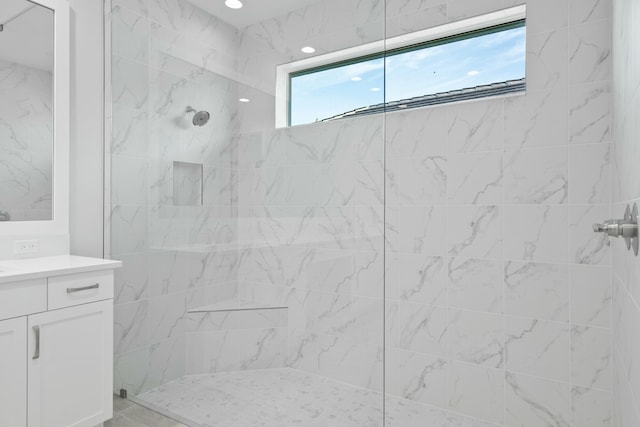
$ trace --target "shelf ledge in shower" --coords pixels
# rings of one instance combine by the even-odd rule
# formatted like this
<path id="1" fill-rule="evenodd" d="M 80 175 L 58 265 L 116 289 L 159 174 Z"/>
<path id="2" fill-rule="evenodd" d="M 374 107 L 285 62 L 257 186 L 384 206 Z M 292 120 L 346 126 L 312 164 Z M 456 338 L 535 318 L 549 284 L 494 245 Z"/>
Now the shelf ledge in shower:
<path id="1" fill-rule="evenodd" d="M 197 253 L 204 254 L 213 252 L 236 251 L 242 248 L 236 244 L 201 244 L 199 245 L 177 245 L 155 246 L 151 247 L 150 250 L 156 252 L 167 252 L 169 251 L 187 253 Z"/>
<path id="2" fill-rule="evenodd" d="M 216 312 L 237 311 L 260 310 L 287 309 L 288 306 L 281 304 L 274 304 L 254 302 L 246 301 L 238 299 L 232 299 L 188 310 L 188 313 L 199 313 Z"/>

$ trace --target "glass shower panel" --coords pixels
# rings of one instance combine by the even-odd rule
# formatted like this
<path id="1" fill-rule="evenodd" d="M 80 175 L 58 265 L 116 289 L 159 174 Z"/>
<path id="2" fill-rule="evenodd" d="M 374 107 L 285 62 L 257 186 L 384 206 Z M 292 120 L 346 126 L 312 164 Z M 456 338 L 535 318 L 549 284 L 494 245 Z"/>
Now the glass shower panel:
<path id="1" fill-rule="evenodd" d="M 188 31 L 203 20 L 203 13 L 192 9 L 188 19 L 173 10 L 165 11 L 181 31 L 161 19 L 160 9 L 134 9 L 132 3 L 113 4 L 112 14 L 112 67 L 111 222 L 111 256 L 123 260 L 126 265 L 118 274 L 115 307 L 115 392 L 125 388 L 132 397 L 191 373 L 199 372 L 209 356 L 205 350 L 198 351 L 205 339 L 194 332 L 210 333 L 206 338 L 215 339 L 215 332 L 206 329 L 194 331 L 193 324 L 203 320 L 189 310 L 235 297 L 237 293 L 237 220 L 234 198 L 232 151 L 237 129 L 237 82 L 227 76 L 233 75 L 235 63 L 231 56 L 225 59 L 221 49 L 215 67 L 204 68 L 204 53 L 212 50 L 217 40 L 212 32 L 209 44 L 196 45 L 187 36 Z M 216 30 L 233 38 L 236 29 L 222 24 Z M 183 2 L 168 2 L 175 6 Z"/>
<path id="2" fill-rule="evenodd" d="M 222 3 L 178 0 L 139 2 L 113 1 L 111 6 L 112 96 L 110 256 L 126 263 L 116 279 L 114 392 L 124 388 L 136 401 L 201 425 L 212 415 L 223 425 L 251 425 L 254 416 L 280 426 L 299 418 L 314 423 L 338 421 L 358 425 L 383 425 L 384 312 L 384 114 L 283 128 L 275 127 L 276 66 L 385 39 L 384 1 L 375 0 L 270 2 L 260 13 L 251 13 L 251 2 L 238 10 L 227 9 Z M 188 405 L 210 399 L 199 412 Z M 301 52 L 304 46 L 315 47 L 314 55 Z"/>
<path id="3" fill-rule="evenodd" d="M 251 100 L 239 105 L 239 126 L 237 150 L 239 252 L 240 256 L 238 288 L 240 297 L 256 303 L 288 306 L 286 366 L 296 375 L 295 381 L 312 384 L 318 396 L 304 406 L 318 413 L 317 423 L 332 420 L 360 425 L 383 425 L 383 419 L 383 223 L 383 115 L 275 129 L 276 66 L 384 39 L 384 4 L 378 1 L 320 1 L 297 8 L 284 15 L 262 20 L 241 30 L 238 60 L 239 75 L 242 80 L 239 96 Z M 307 45 L 316 49 L 315 55 L 304 54 L 300 49 Z"/>

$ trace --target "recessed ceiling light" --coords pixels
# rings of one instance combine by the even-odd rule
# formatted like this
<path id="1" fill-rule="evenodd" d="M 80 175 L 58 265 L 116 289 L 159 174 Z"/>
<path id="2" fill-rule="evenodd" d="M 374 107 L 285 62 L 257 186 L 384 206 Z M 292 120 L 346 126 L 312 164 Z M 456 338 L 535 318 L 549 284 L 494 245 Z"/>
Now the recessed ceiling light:
<path id="1" fill-rule="evenodd" d="M 355 76 L 351 78 L 352 81 L 357 82 L 362 80 L 362 78 L 358 76 Z"/>
<path id="2" fill-rule="evenodd" d="M 481 72 L 474 70 L 467 72 L 468 77 L 469 76 L 475 76 L 479 74 Z"/>
<path id="3" fill-rule="evenodd" d="M 398 105 L 398 109 L 399 108 L 403 109 L 409 107 L 405 104 L 400 104 L 402 105 Z"/>
<path id="4" fill-rule="evenodd" d="M 381 89 L 377 87 L 374 87 L 370 89 L 372 92 L 379 92 Z"/>
<path id="5" fill-rule="evenodd" d="M 310 54 L 315 52 L 315 49 L 313 47 L 309 46 L 306 46 L 300 49 L 304 53 Z"/>
<path id="6" fill-rule="evenodd" d="M 241 1 L 239 0 L 225 0 L 225 5 L 230 8 L 233 9 L 239 9 L 243 7 L 243 5 Z"/>
<path id="7" fill-rule="evenodd" d="M 250 102 L 250 99 L 246 98 L 241 98 L 240 97 L 239 102 L 246 103 Z"/>

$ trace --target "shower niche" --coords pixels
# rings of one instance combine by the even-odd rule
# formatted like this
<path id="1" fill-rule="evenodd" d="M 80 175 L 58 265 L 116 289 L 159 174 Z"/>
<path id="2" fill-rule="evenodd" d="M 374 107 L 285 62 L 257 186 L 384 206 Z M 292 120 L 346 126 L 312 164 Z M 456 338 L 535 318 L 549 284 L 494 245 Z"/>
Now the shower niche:
<path id="1" fill-rule="evenodd" d="M 174 161 L 173 164 L 173 202 L 175 206 L 202 206 L 203 202 L 203 165 L 198 163 L 193 163 Z"/>

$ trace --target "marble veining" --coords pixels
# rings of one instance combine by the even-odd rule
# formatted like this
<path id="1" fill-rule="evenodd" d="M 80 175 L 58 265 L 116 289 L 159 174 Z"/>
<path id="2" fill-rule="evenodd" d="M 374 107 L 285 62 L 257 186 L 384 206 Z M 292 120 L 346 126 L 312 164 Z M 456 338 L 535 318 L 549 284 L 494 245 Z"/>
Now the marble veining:
<path id="1" fill-rule="evenodd" d="M 53 183 L 52 179 L 53 157 L 53 75 L 49 72 L 0 59 L 0 137 L 3 142 L 0 152 L 0 192 L 2 199 L 0 209 L 8 212 L 13 220 L 50 220 L 52 216 L 52 201 Z"/>
<path id="2" fill-rule="evenodd" d="M 574 82 L 585 82 L 605 80 L 611 78 L 611 29 L 608 20 L 593 20 L 591 21 L 574 27 L 570 37 L 569 66 Z"/>
<path id="3" fill-rule="evenodd" d="M 506 296 L 506 314 L 524 316 L 539 319 L 570 321 L 570 296 L 569 267 L 551 264 L 514 262 L 505 263 L 504 272 Z"/>
<path id="4" fill-rule="evenodd" d="M 572 310 L 572 321 L 580 325 L 598 326 L 606 328 L 611 327 L 612 299 L 611 278 L 608 267 L 582 265 L 572 267 L 572 288 L 571 292 Z"/>
<path id="5" fill-rule="evenodd" d="M 593 20 L 606 18 L 611 16 L 612 13 L 611 0 L 588 0 L 579 5 L 575 4 L 575 2 L 570 2 L 570 19 L 575 23 L 585 23 Z"/>
<path id="6" fill-rule="evenodd" d="M 504 280 L 501 271 L 502 263 L 498 261 L 457 257 L 453 257 L 448 260 L 448 303 L 452 307 L 496 313 L 501 313 L 503 309 L 504 298 L 503 293 Z"/>
<path id="7" fill-rule="evenodd" d="M 552 262 L 567 263 L 568 257 L 569 237 L 566 232 L 568 220 L 568 210 L 566 206 L 558 205 L 535 205 L 533 206 L 506 206 L 505 211 L 505 220 L 504 224 L 505 238 L 504 250 L 507 259 L 522 260 L 540 262 Z"/>
<path id="8" fill-rule="evenodd" d="M 114 310 L 114 353 L 119 354 L 124 353 L 141 347 L 148 344 L 148 325 L 147 321 L 148 315 L 148 302 L 146 301 L 135 302 L 128 304 L 117 305 Z"/>
<path id="9" fill-rule="evenodd" d="M 570 141 L 573 143 L 582 143 L 605 142 L 609 140 L 611 136 L 611 125 L 610 94 L 611 90 L 609 81 L 590 83 L 573 87 L 570 92 L 569 120 L 570 130 Z"/>
<path id="10" fill-rule="evenodd" d="M 612 242 L 604 236 L 599 236 L 595 233 L 587 234 L 583 232 L 591 224 L 599 221 L 594 218 L 604 217 L 610 217 L 611 207 L 604 205 L 590 205 L 588 206 L 579 206 L 573 207 L 571 211 L 572 253 L 573 261 L 578 264 L 605 265 L 610 265 L 610 249 Z"/>
<path id="11" fill-rule="evenodd" d="M 610 203 L 612 199 L 611 190 L 611 148 L 609 143 L 602 144 L 587 144 L 570 147 L 569 160 L 571 165 L 569 181 L 569 194 L 570 202 L 575 203 Z"/>
<path id="12" fill-rule="evenodd" d="M 488 152 L 484 153 L 472 153 L 450 156 L 450 172 L 448 182 L 448 198 L 450 203 L 457 204 L 497 204 L 502 202 L 503 174 L 503 160 L 501 152 Z"/>
<path id="13" fill-rule="evenodd" d="M 518 372 L 566 382 L 570 380 L 570 329 L 568 324 L 560 322 L 550 322 L 517 318 L 508 318 L 505 347 L 506 359 L 506 369 L 513 372 Z"/>
<path id="14" fill-rule="evenodd" d="M 560 204 L 567 203 L 568 197 L 568 155 L 565 147 L 559 148 L 525 149 L 508 153 L 505 163 L 505 201 L 518 204 L 538 204 L 549 203 Z"/>
<path id="15" fill-rule="evenodd" d="M 148 295 L 148 256 L 145 254 L 135 254 L 133 255 L 127 255 L 119 257 L 123 263 L 123 267 L 115 271 L 114 284 L 114 304 L 118 305 L 143 299 Z"/>
<path id="16" fill-rule="evenodd" d="M 502 425 L 504 418 L 504 370 L 454 361 L 450 363 L 447 382 L 447 395 L 449 408 L 470 415 L 495 422 Z"/>
<path id="17" fill-rule="evenodd" d="M 449 348 L 449 355 L 452 359 L 495 368 L 503 368 L 505 359 L 504 336 L 504 321 L 502 317 L 494 314 L 451 309 L 448 316 Z"/>
<path id="18" fill-rule="evenodd" d="M 559 87 L 552 90 L 535 91 L 524 97 L 513 97 L 505 100 L 505 148 L 514 149 L 545 146 L 560 146 L 566 144 L 566 135 L 568 131 L 567 87 Z"/>
<path id="19" fill-rule="evenodd" d="M 442 390 L 446 385 L 447 363 L 445 359 L 413 352 L 398 350 L 388 354 L 388 364 L 397 374 L 388 376 L 388 394 L 411 400 L 446 408 L 446 397 Z"/>
<path id="20" fill-rule="evenodd" d="M 581 386 L 603 390 L 607 391 L 611 390 L 612 379 L 611 364 L 611 350 L 608 344 L 611 342 L 611 334 L 609 330 L 600 328 L 581 326 L 573 326 L 571 330 L 572 348 L 572 375 L 573 383 Z"/>
<path id="21" fill-rule="evenodd" d="M 456 256 L 487 258 L 497 258 L 502 251 L 502 229 L 501 224 L 502 214 L 500 206 L 485 206 L 476 208 L 462 207 L 449 209 L 448 233 L 449 245 L 449 255 Z"/>
<path id="22" fill-rule="evenodd" d="M 607 207 L 611 162 L 631 168 L 637 148 L 626 142 L 635 124 L 628 118 L 618 144 L 626 144 L 627 156 L 610 150 L 612 130 L 609 23 L 611 0 L 537 0 L 527 2 L 527 94 L 446 105 L 274 130 L 274 66 L 303 58 L 299 44 L 309 44 L 324 53 L 415 30 L 517 4 L 516 0 L 325 0 L 243 28 L 234 28 L 184 0 L 114 0 L 113 144 L 116 199 L 111 208 L 112 253 L 146 273 L 124 272 L 117 282 L 116 384 L 135 394 L 163 384 L 185 386 L 162 402 L 168 411 L 193 403 L 187 411 L 203 415 L 195 425 L 381 425 L 380 392 L 387 391 L 387 425 L 429 427 L 509 425 L 603 426 L 611 419 L 612 353 L 607 351 L 612 302 L 608 246 L 590 231 L 590 223 L 611 217 Z M 203 207 L 174 207 L 172 161 L 203 163 Z M 277 311 L 198 313 L 184 311 L 231 299 L 288 306 Z M 184 122 L 183 108 L 191 104 L 212 112 L 211 126 L 195 129 Z M 631 372 L 632 339 L 627 334 L 619 352 L 626 372 Z M 636 197 L 637 179 L 616 179 L 627 200 Z M 627 272 L 621 290 L 635 296 L 634 273 Z M 615 322 L 634 323 L 626 311 L 613 317 Z M 280 391 L 291 389 L 293 397 L 283 403 Z M 251 104 L 237 104 L 240 96 L 251 98 Z M 331 383 L 328 394 L 312 394 Z M 139 329 L 130 323 L 146 315 Z"/>
<path id="23" fill-rule="evenodd" d="M 506 425 L 545 425 L 557 427 L 570 427 L 570 393 L 569 386 L 562 383 L 552 382 L 528 376 L 506 373 Z"/>
<path id="24" fill-rule="evenodd" d="M 417 305 L 399 302 L 395 304 L 391 302 L 391 311 L 397 311 L 395 322 L 388 322 L 387 328 L 389 333 L 389 344 L 402 349 L 445 357 L 447 351 L 449 335 L 447 321 L 447 311 L 442 308 Z"/>
<path id="25" fill-rule="evenodd" d="M 534 34 L 529 37 L 527 51 L 527 85 L 528 89 L 537 90 L 542 90 L 566 86 L 568 77 L 568 70 L 566 65 L 567 57 L 567 29 L 559 29 L 548 33 Z"/>

